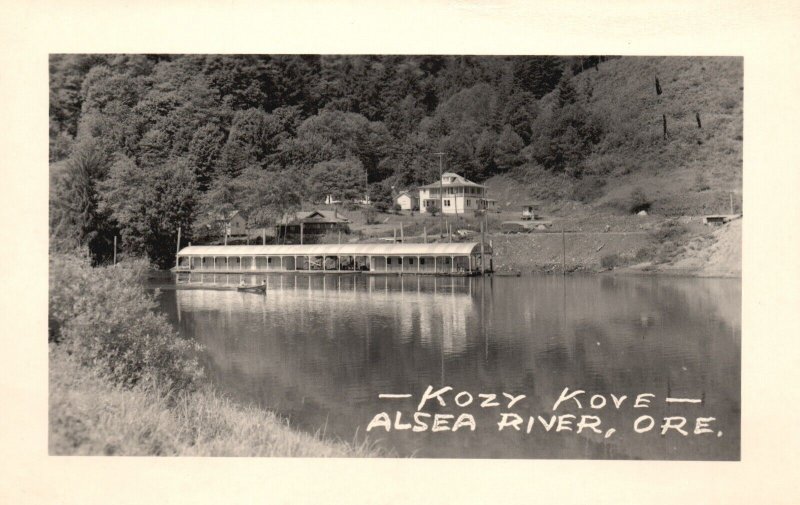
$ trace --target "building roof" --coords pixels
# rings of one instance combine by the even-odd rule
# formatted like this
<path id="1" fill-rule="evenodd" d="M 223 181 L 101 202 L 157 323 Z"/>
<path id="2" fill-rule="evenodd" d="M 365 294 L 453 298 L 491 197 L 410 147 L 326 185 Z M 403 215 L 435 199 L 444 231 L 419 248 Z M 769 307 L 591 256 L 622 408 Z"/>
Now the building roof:
<path id="1" fill-rule="evenodd" d="M 245 213 L 238 210 L 231 210 L 229 211 L 221 211 L 208 214 L 216 221 L 229 221 L 235 217 L 239 216 L 246 220 L 247 218 Z"/>
<path id="2" fill-rule="evenodd" d="M 368 243 L 346 244 L 273 245 L 238 245 L 222 246 L 218 245 L 202 246 L 189 246 L 182 249 L 178 252 L 178 256 L 227 256 L 302 255 L 321 256 L 326 255 L 335 256 L 339 255 L 344 256 L 386 255 L 391 256 L 433 256 L 468 255 L 480 252 L 480 243 L 474 242 L 459 242 L 455 243 L 435 243 L 431 244 L 411 243 L 374 244 Z M 491 254 L 491 248 L 485 243 L 484 248 L 487 254 Z"/>
<path id="3" fill-rule="evenodd" d="M 349 220 L 339 215 L 336 211 L 320 210 L 313 210 L 311 211 L 297 211 L 291 218 L 289 224 L 302 222 L 334 223 L 349 223 Z M 281 224 L 287 224 L 285 220 Z"/>
<path id="4" fill-rule="evenodd" d="M 414 198 L 418 198 L 409 190 L 405 190 L 400 192 L 395 196 L 395 200 L 396 199 L 404 195 L 408 196 L 413 199 Z"/>
<path id="5" fill-rule="evenodd" d="M 442 181 L 440 185 L 450 187 L 481 187 L 485 188 L 486 186 L 472 182 L 459 175 L 454 173 L 447 172 L 442 175 Z M 440 183 L 439 181 L 422 186 L 418 189 L 434 189 L 439 187 Z M 452 182 L 446 182 L 446 179 L 453 179 Z"/>

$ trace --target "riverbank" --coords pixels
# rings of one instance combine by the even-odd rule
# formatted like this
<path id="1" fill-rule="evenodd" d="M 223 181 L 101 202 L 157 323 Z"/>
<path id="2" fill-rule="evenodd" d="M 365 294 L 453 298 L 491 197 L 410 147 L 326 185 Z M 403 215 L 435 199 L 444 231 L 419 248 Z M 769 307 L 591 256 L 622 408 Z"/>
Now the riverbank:
<path id="1" fill-rule="evenodd" d="M 50 349 L 50 373 L 49 454 L 54 455 L 194 456 L 361 457 L 381 455 L 380 451 L 366 443 L 356 445 L 324 439 L 323 432 L 313 435 L 294 430 L 282 419 L 270 412 L 258 408 L 239 405 L 215 392 L 211 387 L 205 386 L 194 392 L 182 393 L 172 399 L 157 389 L 139 387 L 128 389 L 113 385 L 98 375 L 79 365 L 57 349 Z"/>
<path id="2" fill-rule="evenodd" d="M 294 430 L 281 418 L 269 411 L 236 403 L 218 393 L 204 379 L 196 357 L 203 349 L 194 342 L 181 338 L 172 328 L 164 315 L 156 312 L 156 302 L 142 284 L 146 265 L 141 262 L 119 264 L 113 267 L 91 267 L 86 260 L 74 256 L 52 254 L 50 264 L 49 327 L 50 354 L 49 367 L 49 450 L 52 455 L 249 456 L 304 456 L 309 457 L 380 456 L 384 452 L 367 442 L 354 444 L 325 438 L 324 426 L 314 435 Z"/>

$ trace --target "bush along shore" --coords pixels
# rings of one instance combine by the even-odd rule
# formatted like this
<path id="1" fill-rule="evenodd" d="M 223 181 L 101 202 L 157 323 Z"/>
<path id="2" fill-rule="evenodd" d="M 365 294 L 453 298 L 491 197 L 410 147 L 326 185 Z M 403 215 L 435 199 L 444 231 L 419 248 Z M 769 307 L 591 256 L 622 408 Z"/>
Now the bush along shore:
<path id="1" fill-rule="evenodd" d="M 202 349 L 194 342 L 181 338 L 163 315 L 155 312 L 155 299 L 140 282 L 148 266 L 138 260 L 109 267 L 91 267 L 88 260 L 74 255 L 51 254 L 50 263 L 49 329 L 50 357 L 49 451 L 52 455 L 166 455 L 221 456 L 301 456 L 310 457 L 377 456 L 386 454 L 369 442 L 355 444 L 325 439 L 320 433 L 314 435 L 294 430 L 274 413 L 256 407 L 237 404 L 214 390 L 205 380 L 196 356 Z"/>

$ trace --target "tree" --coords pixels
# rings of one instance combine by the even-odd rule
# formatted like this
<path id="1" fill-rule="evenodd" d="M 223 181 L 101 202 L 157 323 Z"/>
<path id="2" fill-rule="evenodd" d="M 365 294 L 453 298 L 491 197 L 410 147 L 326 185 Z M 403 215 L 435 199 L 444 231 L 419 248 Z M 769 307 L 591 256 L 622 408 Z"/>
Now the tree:
<path id="1" fill-rule="evenodd" d="M 215 168 L 217 164 L 225 138 L 224 132 L 215 124 L 206 124 L 195 132 L 189 145 L 188 152 L 188 159 L 194 168 L 199 191 L 203 191 L 207 190 L 215 173 Z"/>
<path id="2" fill-rule="evenodd" d="M 179 226 L 187 240 L 192 238 L 192 225 L 197 202 L 197 189 L 194 174 L 188 162 L 181 158 L 170 159 L 164 164 L 140 168 L 131 158 L 122 157 L 112 165 L 108 179 L 101 183 L 101 208 L 109 212 L 119 225 L 122 237 L 123 250 L 135 255 L 144 255 L 162 269 L 173 264 L 178 230 Z"/>
<path id="3" fill-rule="evenodd" d="M 277 118 L 259 109 L 252 108 L 242 111 L 237 111 L 234 115 L 227 141 L 222 149 L 220 157 L 220 170 L 233 177 L 237 175 L 245 168 L 252 165 L 267 166 L 268 160 L 277 150 L 282 138 L 282 124 Z"/>
<path id="4" fill-rule="evenodd" d="M 393 206 L 393 192 L 390 184 L 385 181 L 383 182 L 374 184 L 370 186 L 370 199 L 372 202 L 375 209 L 380 212 L 387 212 Z"/>
<path id="5" fill-rule="evenodd" d="M 548 56 L 525 56 L 523 57 L 515 57 L 512 64 L 513 68 L 513 77 L 515 89 L 532 93 L 536 99 L 540 99 L 555 88 L 563 72 L 563 65 L 561 61 L 558 57 Z"/>
<path id="6" fill-rule="evenodd" d="M 212 181 L 207 191 L 199 198 L 198 207 L 194 224 L 194 230 L 200 239 L 222 239 L 225 233 L 225 228 L 222 223 L 222 219 L 236 210 L 242 210 L 243 206 L 242 201 L 244 197 L 241 191 L 241 184 L 239 180 L 223 173 Z"/>
<path id="7" fill-rule="evenodd" d="M 309 168 L 319 162 L 352 157 L 358 158 L 366 169 L 371 173 L 376 169 L 380 160 L 387 155 L 393 139 L 382 122 L 372 122 L 360 114 L 337 111 L 324 111 L 307 119 L 298 128 L 296 137 L 282 145 L 282 162 L 285 166 L 294 165 Z"/>
<path id="8" fill-rule="evenodd" d="M 57 169 L 52 175 L 50 206 L 50 229 L 51 241 L 56 250 L 69 250 L 77 248 L 87 248 L 94 263 L 100 263 L 108 260 L 113 253 L 113 239 L 116 229 L 108 213 L 99 208 L 98 183 L 106 177 L 111 160 L 101 143 L 88 140 L 76 147 L 73 153 L 61 169 Z"/>
<path id="9" fill-rule="evenodd" d="M 558 107 L 562 108 L 569 104 L 573 104 L 577 102 L 577 93 L 572 82 L 571 76 L 566 73 L 562 75 L 557 88 Z"/>
<path id="10" fill-rule="evenodd" d="M 311 198 L 317 201 L 324 201 L 328 195 L 342 201 L 349 201 L 357 199 L 363 192 L 364 186 L 364 169 L 362 164 L 358 159 L 350 158 L 349 159 L 320 162 L 314 165 L 309 173 L 308 180 L 308 187 Z"/>
<path id="11" fill-rule="evenodd" d="M 513 129 L 510 125 L 505 125 L 501 133 L 498 137 L 494 149 L 494 162 L 499 171 L 505 171 L 519 164 L 521 160 L 519 154 L 524 146 L 523 140 Z"/>
<path id="12" fill-rule="evenodd" d="M 270 171 L 250 166 L 235 182 L 241 190 L 240 207 L 248 216 L 248 226 L 255 228 L 263 228 L 274 226 L 282 218 L 299 209 L 302 201 L 299 182 L 289 171 Z"/>

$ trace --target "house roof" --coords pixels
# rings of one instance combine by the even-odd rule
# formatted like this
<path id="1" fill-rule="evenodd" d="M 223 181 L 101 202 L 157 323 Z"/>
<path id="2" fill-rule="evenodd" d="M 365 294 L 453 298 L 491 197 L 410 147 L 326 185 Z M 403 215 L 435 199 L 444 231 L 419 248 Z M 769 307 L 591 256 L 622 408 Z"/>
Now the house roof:
<path id="1" fill-rule="evenodd" d="M 336 211 L 320 210 L 313 210 L 311 211 L 299 211 L 294 213 L 289 220 L 289 224 L 293 223 L 297 223 L 301 221 L 306 222 L 329 223 L 349 223 L 349 220 L 339 215 Z M 285 219 L 282 223 L 287 224 Z"/>
<path id="2" fill-rule="evenodd" d="M 189 246 L 182 249 L 178 252 L 178 256 L 221 256 L 302 255 L 321 256 L 326 255 L 335 256 L 339 255 L 346 256 L 384 255 L 391 256 L 435 256 L 470 255 L 480 252 L 480 244 L 476 242 L 460 242 L 456 243 L 435 243 L 431 244 L 415 243 L 387 243 L 372 244 L 368 243 L 346 244 L 277 245 L 273 245 Z M 491 248 L 485 244 L 486 253 L 491 255 Z"/>
<path id="3" fill-rule="evenodd" d="M 449 187 L 481 187 L 485 188 L 486 186 L 472 182 L 459 175 L 454 173 L 447 172 L 442 175 L 442 180 L 441 185 Z M 440 182 L 439 181 L 422 186 L 418 189 L 434 189 L 440 186 Z M 446 180 L 452 179 L 452 182 L 447 182 Z"/>
<path id="4" fill-rule="evenodd" d="M 228 221 L 232 219 L 238 215 L 247 220 L 246 214 L 237 210 L 233 210 L 226 212 L 222 211 L 211 214 L 214 219 L 218 221 Z"/>

